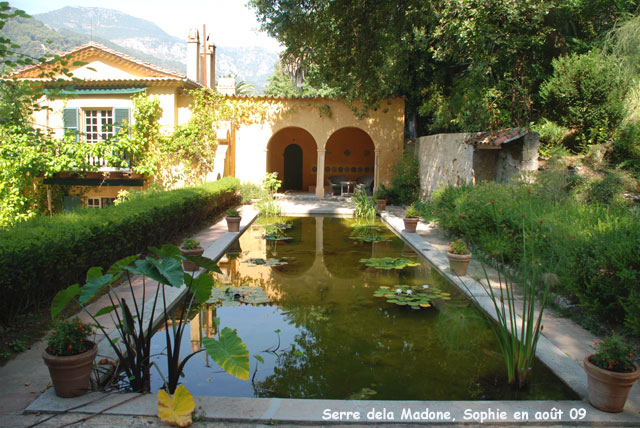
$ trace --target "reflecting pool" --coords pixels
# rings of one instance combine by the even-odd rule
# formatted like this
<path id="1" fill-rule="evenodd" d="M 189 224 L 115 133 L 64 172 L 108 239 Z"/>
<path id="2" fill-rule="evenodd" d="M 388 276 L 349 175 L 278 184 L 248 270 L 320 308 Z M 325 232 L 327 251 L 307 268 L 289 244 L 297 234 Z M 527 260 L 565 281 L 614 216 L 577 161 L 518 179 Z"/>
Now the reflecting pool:
<path id="1" fill-rule="evenodd" d="M 524 392 L 513 392 L 506 383 L 505 368 L 492 330 L 471 302 L 419 257 L 379 221 L 367 226 L 350 218 L 306 217 L 256 221 L 219 263 L 223 273 L 215 276 L 220 290 L 190 314 L 191 319 L 182 345 L 184 358 L 191 349 L 200 349 L 202 337 L 212 337 L 223 327 L 235 328 L 249 350 L 251 362 L 250 381 L 243 381 L 226 374 L 202 352 L 190 360 L 185 369 L 183 381 L 193 395 L 333 399 L 430 400 L 552 400 L 577 399 L 576 395 L 539 362 L 534 369 L 531 386 Z M 432 307 L 415 309 L 386 302 L 385 297 L 373 297 L 381 285 L 395 291 L 396 285 L 429 286 L 450 294 L 450 300 L 433 300 Z M 401 269 L 384 270 L 365 266 L 361 258 L 403 257 L 419 264 Z M 260 287 L 242 289 L 235 298 L 219 299 L 225 289 L 241 286 Z M 160 354 L 164 348 L 164 333 L 153 337 L 153 353 Z M 162 387 L 162 379 L 157 374 L 152 380 L 152 391 Z M 163 369 L 163 357 L 155 356 L 159 367 Z M 214 318 L 219 318 L 221 326 L 215 327 Z"/>

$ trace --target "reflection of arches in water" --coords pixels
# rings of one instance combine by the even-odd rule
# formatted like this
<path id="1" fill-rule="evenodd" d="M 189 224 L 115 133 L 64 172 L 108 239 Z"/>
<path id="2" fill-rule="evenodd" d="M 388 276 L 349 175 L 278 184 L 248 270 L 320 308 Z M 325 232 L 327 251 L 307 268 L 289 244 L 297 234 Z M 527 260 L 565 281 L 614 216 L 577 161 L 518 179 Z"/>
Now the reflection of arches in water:
<path id="1" fill-rule="evenodd" d="M 296 218 L 287 220 L 292 223 L 292 227 L 284 232 L 292 240 L 269 242 L 267 244 L 267 258 L 275 258 L 287 261 L 287 264 L 274 267 L 272 269 L 273 273 L 281 276 L 294 278 L 308 272 L 314 264 L 316 257 L 315 251 L 316 247 L 315 230 L 315 222 L 309 221 L 302 218 Z"/>

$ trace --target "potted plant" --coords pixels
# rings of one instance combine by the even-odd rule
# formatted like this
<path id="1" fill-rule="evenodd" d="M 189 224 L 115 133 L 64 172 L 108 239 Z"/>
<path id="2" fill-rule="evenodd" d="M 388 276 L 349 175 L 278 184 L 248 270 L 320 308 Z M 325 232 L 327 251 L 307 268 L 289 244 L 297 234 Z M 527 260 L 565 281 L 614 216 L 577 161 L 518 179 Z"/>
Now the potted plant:
<path id="1" fill-rule="evenodd" d="M 464 242 L 460 238 L 450 242 L 450 243 L 447 255 L 449 259 L 450 267 L 453 274 L 459 276 L 465 276 L 472 256 L 472 253 Z"/>
<path id="2" fill-rule="evenodd" d="M 186 239 L 180 248 L 181 253 L 186 256 L 200 256 L 204 253 L 204 249 L 200 246 L 200 242 L 194 239 Z M 183 269 L 186 271 L 196 271 L 200 268 L 192 262 L 187 260 L 182 260 Z"/>
<path id="3" fill-rule="evenodd" d="M 404 218 L 403 218 L 405 230 L 408 233 L 415 233 L 417 225 L 419 218 L 419 213 L 416 207 L 412 204 L 406 209 Z"/>
<path id="4" fill-rule="evenodd" d="M 87 339 L 93 332 L 91 325 L 82 323 L 77 317 L 69 321 L 60 321 L 56 323 L 52 332 L 48 337 L 47 346 L 42 355 L 45 363 L 49 370 L 56 396 L 67 398 L 83 395 L 88 391 L 93 364 L 97 354 L 98 348 L 95 342 Z"/>
<path id="5" fill-rule="evenodd" d="M 386 208 L 387 200 L 387 196 L 386 192 L 382 189 L 376 191 L 373 195 L 376 203 L 376 207 L 378 211 L 384 211 Z"/>
<path id="6" fill-rule="evenodd" d="M 622 411 L 629 393 L 633 385 L 640 376 L 640 371 L 634 363 L 634 356 L 633 347 L 616 335 L 612 335 L 604 340 L 594 344 L 595 353 L 584 358 L 583 365 L 588 378 L 588 393 L 590 403 L 597 409 L 609 412 L 618 412 Z"/>
<path id="7" fill-rule="evenodd" d="M 226 211 L 226 219 L 228 227 L 228 231 L 231 232 L 239 232 L 239 227 L 241 219 L 242 218 L 239 213 L 236 209 L 230 209 Z"/>

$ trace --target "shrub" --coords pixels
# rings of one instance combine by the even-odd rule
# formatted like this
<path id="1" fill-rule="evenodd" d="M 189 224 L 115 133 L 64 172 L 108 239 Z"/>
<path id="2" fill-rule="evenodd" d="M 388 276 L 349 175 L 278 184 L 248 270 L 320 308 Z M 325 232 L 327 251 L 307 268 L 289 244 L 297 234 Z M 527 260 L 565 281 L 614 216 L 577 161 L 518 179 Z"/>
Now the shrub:
<path id="1" fill-rule="evenodd" d="M 48 301 L 58 290 L 84 279 L 84 273 L 92 266 L 107 266 L 126 255 L 141 253 L 150 245 L 159 245 L 169 241 L 190 229 L 193 225 L 211 218 L 237 202 L 238 179 L 225 178 L 218 181 L 199 186 L 158 193 L 147 193 L 119 205 L 98 210 L 84 209 L 51 217 L 40 217 L 0 232 L 0 294 L 0 321 L 7 321 L 26 309 Z"/>
<path id="2" fill-rule="evenodd" d="M 588 144 L 603 142 L 617 126 L 623 117 L 624 111 L 624 98 L 627 88 L 627 84 L 620 72 L 619 65 L 614 58 L 603 55 L 599 52 L 593 51 L 586 54 L 575 54 L 558 58 L 553 61 L 554 73 L 540 88 L 540 94 L 547 117 L 561 126 L 576 129 L 582 142 Z"/>
<path id="3" fill-rule="evenodd" d="M 575 301 L 588 313 L 603 321 L 625 326 L 634 334 L 640 333 L 640 300 L 637 289 L 640 283 L 640 230 L 637 226 L 638 218 L 632 211 L 616 205 L 586 204 L 570 198 L 555 200 L 541 196 L 536 190 L 536 186 L 527 184 L 502 185 L 494 183 L 483 183 L 473 187 L 446 188 L 436 194 L 431 204 L 433 214 L 442 227 L 454 235 L 463 236 L 486 254 L 493 256 L 501 255 L 508 263 L 521 264 L 523 224 L 528 243 L 535 248 L 544 248 L 533 262 L 542 266 L 543 272 L 556 273 L 559 278 L 557 291 Z"/>
<path id="4" fill-rule="evenodd" d="M 417 159 L 411 153 L 405 152 L 401 161 L 394 169 L 395 174 L 391 181 L 391 187 L 387 188 L 381 184 L 381 190 L 386 193 L 389 204 L 398 205 L 407 205 L 412 203 L 419 198 L 420 181 L 419 178 L 419 165 Z"/>

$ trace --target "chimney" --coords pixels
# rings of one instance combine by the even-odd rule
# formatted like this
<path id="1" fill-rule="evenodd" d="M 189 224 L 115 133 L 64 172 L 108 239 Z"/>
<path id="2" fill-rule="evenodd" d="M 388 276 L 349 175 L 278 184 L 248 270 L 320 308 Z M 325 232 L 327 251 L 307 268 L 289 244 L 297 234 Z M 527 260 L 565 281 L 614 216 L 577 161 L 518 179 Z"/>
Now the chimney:
<path id="1" fill-rule="evenodd" d="M 199 33 L 197 28 L 191 28 L 189 31 L 187 41 L 187 78 L 195 82 L 200 82 L 200 46 Z"/>
<path id="2" fill-rule="evenodd" d="M 206 87 L 214 89 L 215 87 L 215 53 L 216 47 L 213 43 L 207 46 L 208 53 L 206 52 L 204 61 L 206 65 L 206 79 L 207 81 L 205 85 Z"/>

